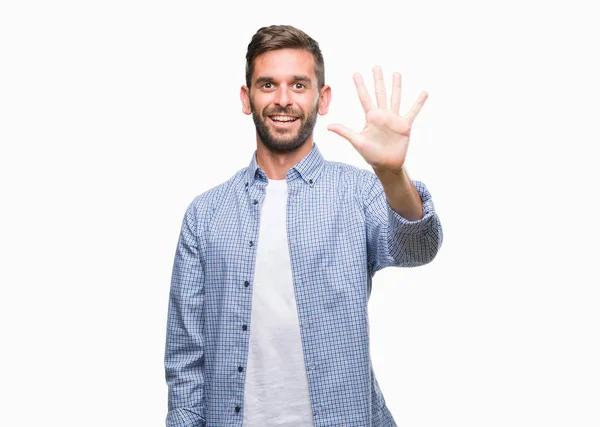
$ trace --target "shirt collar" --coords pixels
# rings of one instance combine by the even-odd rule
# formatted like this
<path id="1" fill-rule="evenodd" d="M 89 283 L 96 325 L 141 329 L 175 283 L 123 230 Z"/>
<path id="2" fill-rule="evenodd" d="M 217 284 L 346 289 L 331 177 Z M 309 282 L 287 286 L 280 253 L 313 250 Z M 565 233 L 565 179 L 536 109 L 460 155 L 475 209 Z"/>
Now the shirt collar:
<path id="1" fill-rule="evenodd" d="M 305 182 L 312 186 L 316 181 L 324 165 L 325 161 L 316 144 L 313 140 L 313 146 L 310 152 L 286 173 L 286 180 L 289 181 L 293 180 L 296 176 L 300 176 Z M 247 170 L 247 177 L 246 181 L 247 185 L 252 185 L 258 174 L 261 177 L 266 181 L 267 177 L 263 170 L 258 165 L 256 158 L 256 150 L 255 150 Z"/>

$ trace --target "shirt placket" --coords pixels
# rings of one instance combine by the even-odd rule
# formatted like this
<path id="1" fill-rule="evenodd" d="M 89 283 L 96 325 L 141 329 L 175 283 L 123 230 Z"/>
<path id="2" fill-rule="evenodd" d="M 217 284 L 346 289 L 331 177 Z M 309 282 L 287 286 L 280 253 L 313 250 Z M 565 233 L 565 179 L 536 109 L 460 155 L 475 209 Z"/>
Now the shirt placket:
<path id="1" fill-rule="evenodd" d="M 306 210 L 304 206 L 307 197 L 311 197 L 312 182 L 308 185 L 299 177 L 289 183 L 288 193 L 287 214 L 286 218 L 289 249 L 294 289 L 298 311 L 298 317 L 307 375 L 313 415 L 317 419 L 321 410 L 320 400 L 317 394 L 316 379 L 318 372 L 318 361 L 317 356 L 318 352 L 311 333 L 311 327 L 310 294 L 308 290 L 305 260 L 313 258 L 307 253 L 311 248 L 302 241 L 302 229 L 306 226 L 305 221 L 310 221 L 305 216 Z"/>
<path id="2" fill-rule="evenodd" d="M 244 395 L 244 385 L 246 377 L 246 367 L 248 357 L 251 322 L 252 300 L 253 286 L 257 252 L 260 223 L 260 216 L 261 206 L 266 194 L 265 183 L 259 178 L 251 186 L 249 182 L 244 184 L 245 197 L 243 199 L 245 213 L 243 218 L 241 235 L 244 240 L 242 243 L 244 247 L 243 259 L 240 263 L 241 270 L 244 275 L 240 289 L 241 295 L 238 310 L 240 314 L 240 321 L 236 321 L 232 327 L 238 329 L 241 335 L 240 344 L 230 364 L 235 373 L 237 385 L 235 395 L 232 396 L 236 422 L 242 423 Z"/>

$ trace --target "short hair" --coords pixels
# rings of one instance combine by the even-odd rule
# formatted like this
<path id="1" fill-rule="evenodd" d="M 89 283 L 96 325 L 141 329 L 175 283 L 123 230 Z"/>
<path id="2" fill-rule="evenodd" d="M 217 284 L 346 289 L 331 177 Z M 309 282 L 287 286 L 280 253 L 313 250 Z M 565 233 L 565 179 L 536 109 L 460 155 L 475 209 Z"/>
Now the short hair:
<path id="1" fill-rule="evenodd" d="M 249 89 L 251 85 L 250 81 L 254 71 L 255 59 L 260 55 L 269 51 L 288 48 L 297 49 L 303 49 L 308 51 L 313 55 L 315 71 L 318 83 L 318 88 L 321 89 L 325 85 L 324 66 L 324 60 L 318 43 L 304 32 L 292 26 L 286 25 L 274 25 L 260 28 L 253 36 L 248 46 L 246 57 L 246 84 Z"/>

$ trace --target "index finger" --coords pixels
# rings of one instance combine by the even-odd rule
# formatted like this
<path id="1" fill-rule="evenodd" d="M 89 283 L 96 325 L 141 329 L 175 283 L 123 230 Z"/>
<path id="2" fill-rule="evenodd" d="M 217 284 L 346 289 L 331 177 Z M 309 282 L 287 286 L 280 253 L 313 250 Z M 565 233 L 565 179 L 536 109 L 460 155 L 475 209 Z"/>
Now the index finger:
<path id="1" fill-rule="evenodd" d="M 365 114 L 369 112 L 373 107 L 371 99 L 369 94 L 364 84 L 364 82 L 360 73 L 355 73 L 353 77 L 357 90 L 360 101 L 364 110 Z"/>

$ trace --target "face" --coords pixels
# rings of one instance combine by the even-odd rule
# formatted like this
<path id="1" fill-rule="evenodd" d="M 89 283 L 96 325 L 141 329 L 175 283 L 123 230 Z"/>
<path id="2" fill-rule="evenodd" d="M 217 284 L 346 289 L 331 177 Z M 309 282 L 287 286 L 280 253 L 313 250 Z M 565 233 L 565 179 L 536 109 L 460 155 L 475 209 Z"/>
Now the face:
<path id="1" fill-rule="evenodd" d="M 319 91 L 312 54 L 306 50 L 292 49 L 279 49 L 262 54 L 255 59 L 255 66 L 251 82 L 251 88 L 242 87 L 241 96 L 244 114 L 252 114 L 258 137 L 268 150 L 278 153 L 288 153 L 298 150 L 312 135 L 318 114 L 327 114 L 331 88 L 325 86 Z"/>

